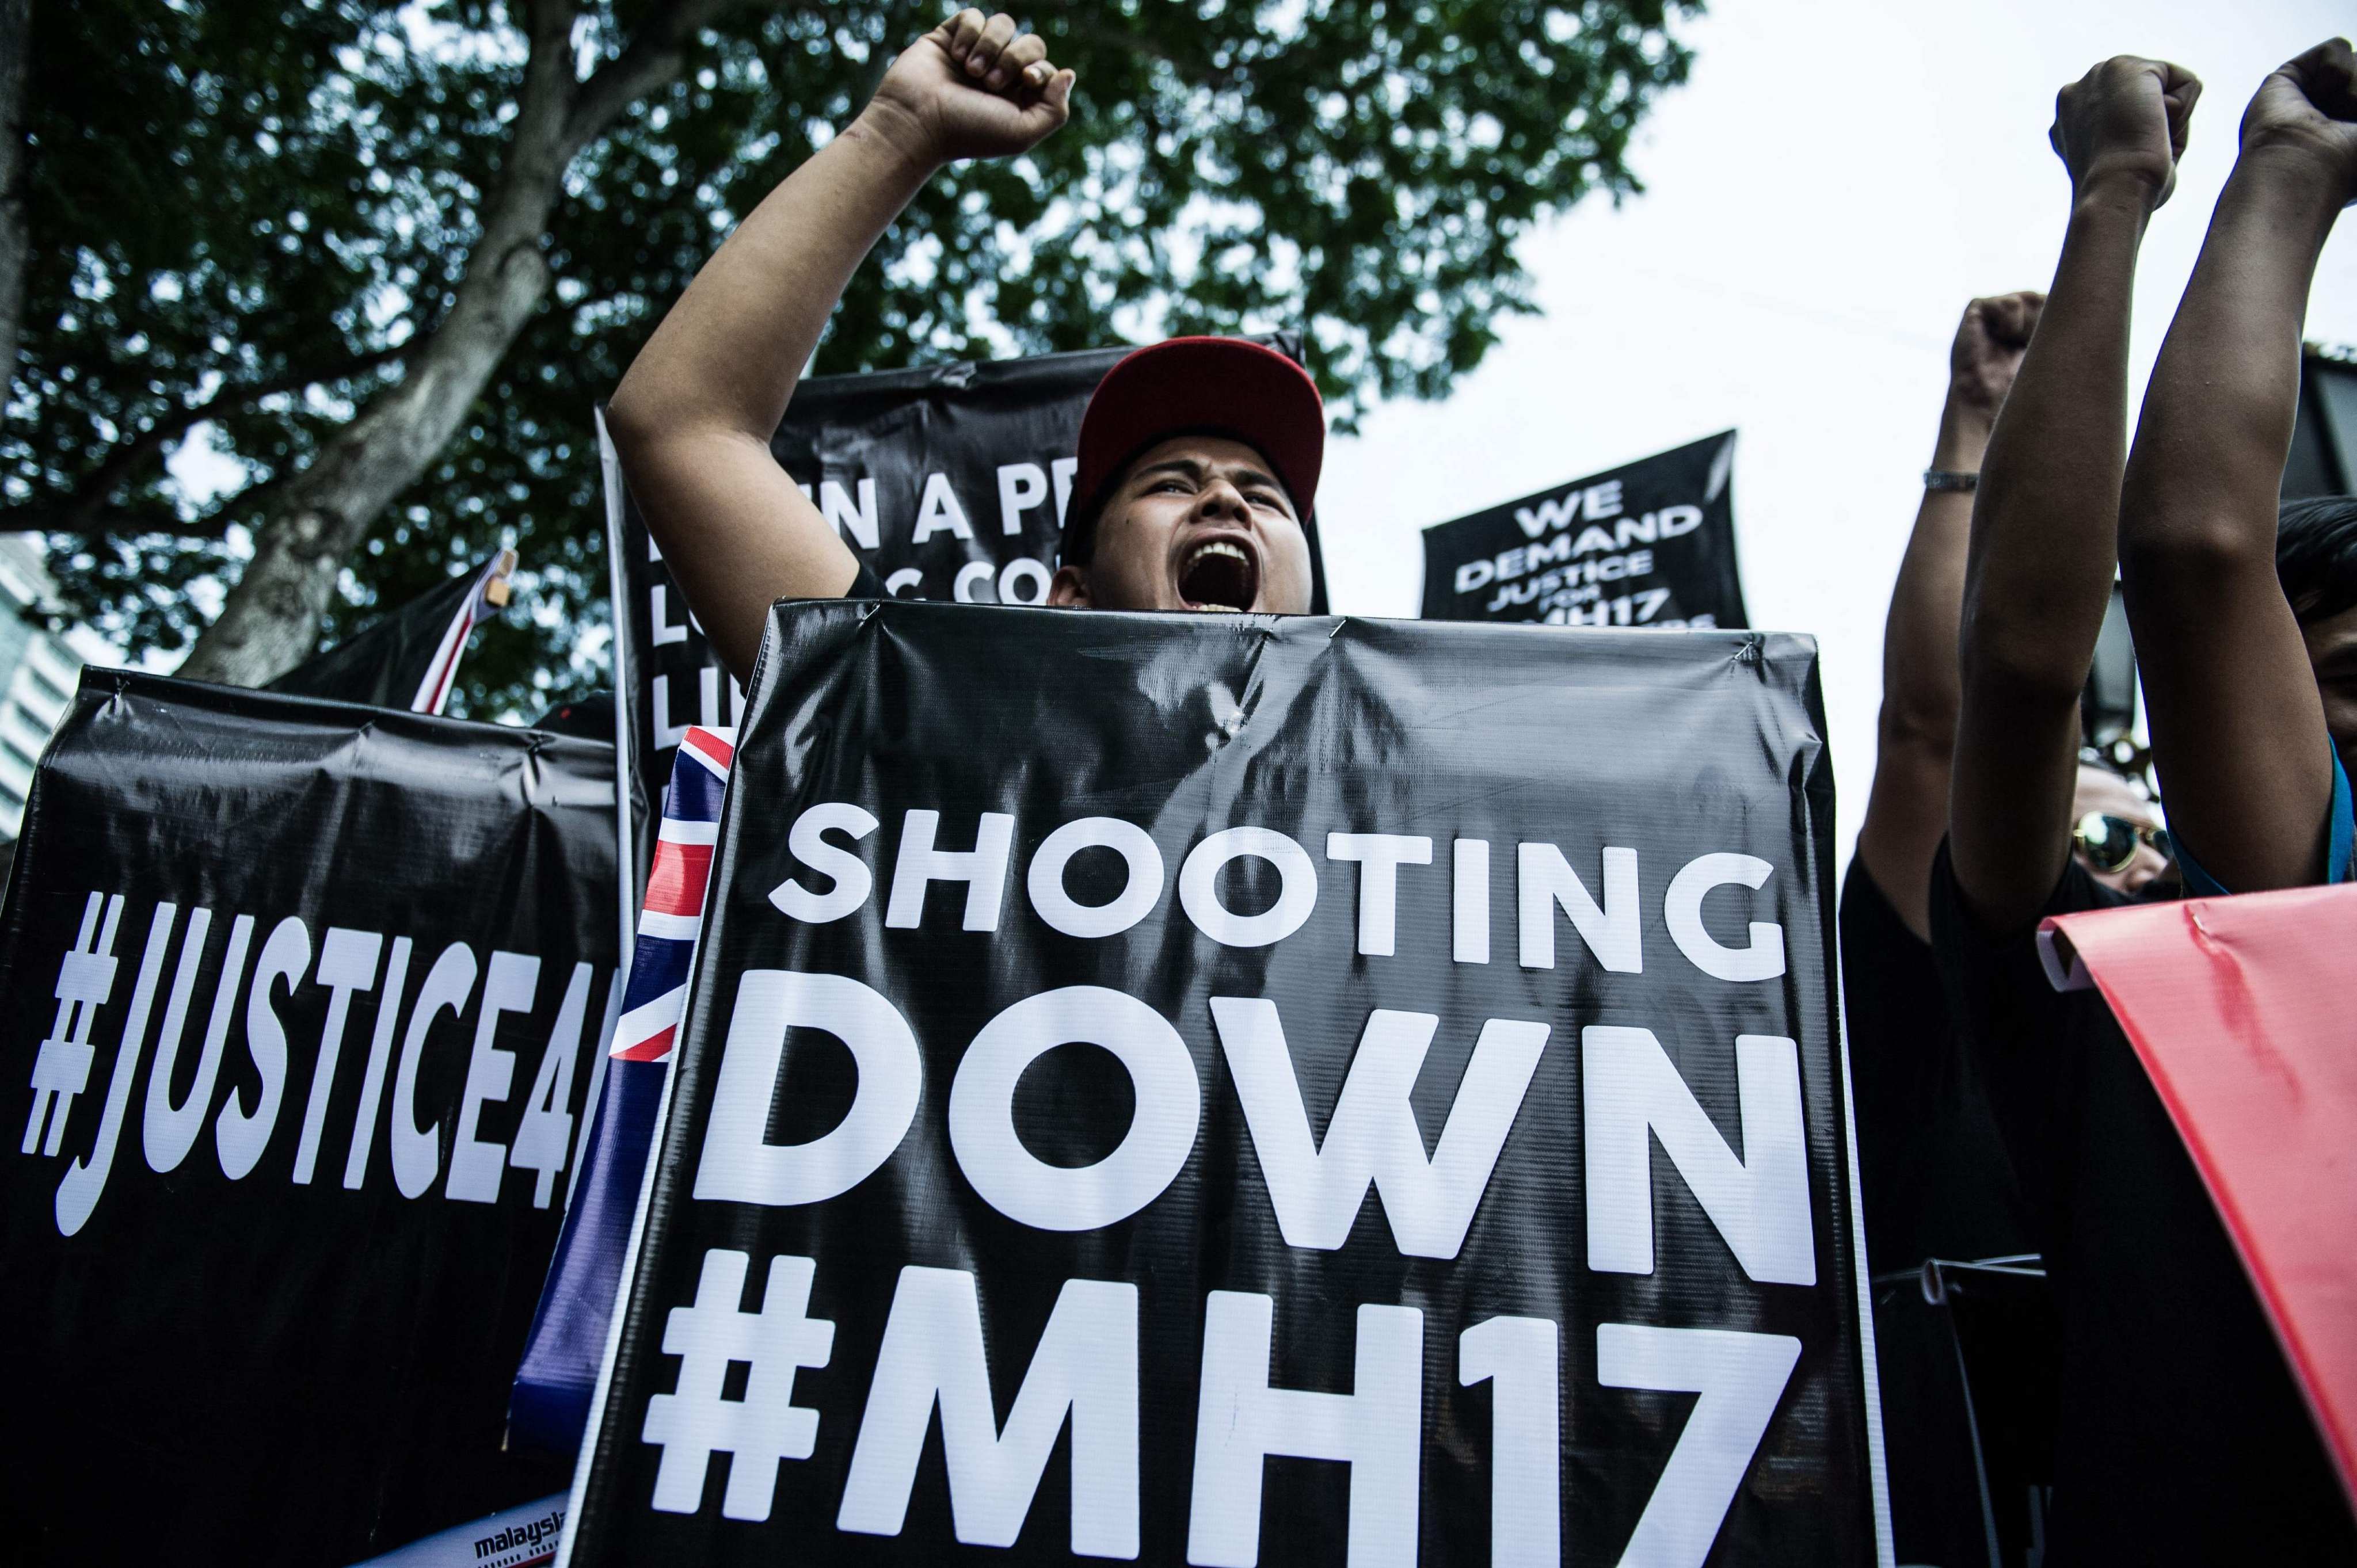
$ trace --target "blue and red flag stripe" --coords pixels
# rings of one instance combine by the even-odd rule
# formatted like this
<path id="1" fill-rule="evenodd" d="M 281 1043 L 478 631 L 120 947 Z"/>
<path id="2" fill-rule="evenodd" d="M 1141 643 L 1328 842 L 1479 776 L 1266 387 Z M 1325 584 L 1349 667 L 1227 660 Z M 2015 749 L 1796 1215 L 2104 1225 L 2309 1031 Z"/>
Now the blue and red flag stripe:
<path id="1" fill-rule="evenodd" d="M 701 924 L 727 772 L 733 759 L 733 733 L 690 726 L 677 752 L 672 784 L 666 794 L 637 934 L 628 984 L 610 1053 L 616 1059 L 658 1061 L 670 1056 L 683 1013 L 694 940 Z"/>
<path id="2" fill-rule="evenodd" d="M 514 1445 L 567 1452 L 576 1447 L 586 1424 L 685 999 L 695 940 L 704 911 L 724 792 L 734 753 L 732 731 L 691 727 L 678 750 L 657 836 L 654 859 L 603 1089 L 585 1144 L 576 1185 L 513 1389 L 508 1430 Z"/>

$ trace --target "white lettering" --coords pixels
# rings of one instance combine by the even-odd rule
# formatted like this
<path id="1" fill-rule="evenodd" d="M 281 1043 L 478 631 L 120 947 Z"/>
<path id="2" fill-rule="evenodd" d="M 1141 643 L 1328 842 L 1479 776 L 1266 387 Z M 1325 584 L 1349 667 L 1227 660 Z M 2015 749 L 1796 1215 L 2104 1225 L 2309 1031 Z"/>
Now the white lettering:
<path id="1" fill-rule="evenodd" d="M 372 1145 L 412 948 L 412 940 L 405 936 L 393 939 L 384 979 L 382 995 L 376 1019 L 359 1104 L 355 1110 L 352 1136 L 348 1154 L 342 1186 L 349 1191 L 361 1187 Z"/>
<path id="2" fill-rule="evenodd" d="M 693 1191 L 696 1198 L 787 1207 L 818 1202 L 847 1191 L 882 1165 L 902 1141 L 916 1114 L 922 1090 L 922 1057 L 905 1018 L 882 993 L 849 977 L 757 969 L 742 972 Z M 843 1121 L 828 1133 L 802 1145 L 768 1144 L 766 1131 L 783 1065 L 787 1035 L 794 1027 L 814 1028 L 834 1036 L 851 1050 L 858 1072 L 854 1101 Z"/>
<path id="3" fill-rule="evenodd" d="M 897 1537 L 901 1531 L 933 1411 L 939 1405 L 954 1533 L 963 1544 L 1006 1548 L 1015 1544 L 1069 1412 L 1071 1429 L 1071 1549 L 1075 1555 L 1131 1559 L 1138 1555 L 1137 1290 L 1135 1284 L 1082 1280 L 1067 1281 L 1019 1385 L 1004 1430 L 998 1427 L 974 1275 L 963 1271 L 909 1266 L 899 1275 L 836 1522 L 845 1531 Z"/>
<path id="4" fill-rule="evenodd" d="M 1028 461 L 998 466 L 996 476 L 1003 534 L 1018 536 L 1023 531 L 1022 512 L 1046 500 L 1049 489 L 1047 474 L 1039 465 Z"/>
<path id="5" fill-rule="evenodd" d="M 1518 928 L 1520 965 L 1527 969 L 1555 968 L 1555 909 L 1560 908 L 1599 963 L 1609 972 L 1641 972 L 1642 945 L 1640 920 L 1637 852 L 1632 848 L 1606 846 L 1601 854 L 1605 900 L 1600 907 L 1555 843 L 1524 842 L 1518 845 Z"/>
<path id="6" fill-rule="evenodd" d="M 1802 1352 L 1799 1339 L 1786 1336 L 1710 1329 L 1684 1329 L 1621 1323 L 1598 1326 L 1598 1380 L 1605 1387 L 1697 1393 L 1667 1464 L 1620 1559 L 1622 1563 L 1651 1568 L 1702 1568 Z"/>
<path id="7" fill-rule="evenodd" d="M 1009 562 L 1000 573 L 996 584 L 996 591 L 1000 603 L 1034 606 L 1045 604 L 1052 580 L 1050 573 L 1041 563 L 1028 557 L 1019 557 Z"/>
<path id="8" fill-rule="evenodd" d="M 395 1184 L 404 1197 L 416 1198 L 426 1191 L 439 1173 L 439 1121 L 421 1129 L 416 1123 L 416 1079 L 428 1030 L 438 1013 L 447 1009 L 455 1015 L 462 1013 L 479 972 L 478 961 L 467 943 L 454 941 L 447 947 L 429 971 L 414 1005 L 396 1074 L 390 1138 Z"/>
<path id="9" fill-rule="evenodd" d="M 236 994 L 243 978 L 245 961 L 255 922 L 253 916 L 239 915 L 234 919 L 195 1077 L 186 1100 L 176 1105 L 171 1099 L 171 1084 L 190 999 L 210 920 L 210 910 L 199 908 L 191 913 L 149 1080 L 143 1130 L 145 1153 L 150 1167 L 158 1174 L 169 1173 L 183 1162 L 202 1129 L 217 1079 Z"/>
<path id="10" fill-rule="evenodd" d="M 483 1105 L 505 1101 L 512 1088 L 516 1054 L 495 1045 L 498 1020 L 502 1012 L 529 1013 L 535 1002 L 540 960 L 535 956 L 493 950 L 487 972 L 444 1191 L 447 1199 L 496 1203 L 509 1157 L 506 1144 L 477 1137 Z"/>
<path id="11" fill-rule="evenodd" d="M 1368 956 L 1394 956 L 1395 945 L 1396 868 L 1401 864 L 1423 865 L 1432 863 L 1432 842 L 1429 837 L 1372 833 L 1329 833 L 1326 852 L 1328 860 L 1361 865 L 1356 951 Z"/>
<path id="12" fill-rule="evenodd" d="M 1774 871 L 1770 862 L 1743 854 L 1722 853 L 1699 855 L 1674 876 L 1665 895 L 1664 922 L 1680 951 L 1702 972 L 1725 982 L 1744 983 L 1780 977 L 1787 971 L 1782 929 L 1780 924 L 1755 921 L 1749 924 L 1749 945 L 1740 950 L 1723 946 L 1711 936 L 1702 921 L 1702 904 L 1708 892 L 1720 886 L 1738 885 L 1753 889 L 1760 887 Z"/>
<path id="13" fill-rule="evenodd" d="M 329 1004 L 321 1036 L 292 1174 L 293 1183 L 305 1186 L 312 1182 L 353 994 L 372 989 L 385 939 L 379 933 L 330 927 L 323 937 L 315 981 L 329 990 Z"/>
<path id="14" fill-rule="evenodd" d="M 911 810 L 906 812 L 885 922 L 888 928 L 913 929 L 920 922 L 927 886 L 933 881 L 963 882 L 968 886 L 962 929 L 971 931 L 996 931 L 998 923 L 1013 834 L 1014 818 L 1006 812 L 981 813 L 974 850 L 967 852 L 939 851 L 933 845 L 941 813 L 931 810 Z"/>
<path id="15" fill-rule="evenodd" d="M 1458 839 L 1454 845 L 1452 914 L 1452 958 L 1458 963 L 1488 963 L 1491 960 L 1490 843 L 1482 839 Z"/>
<path id="16" fill-rule="evenodd" d="M 1028 871 L 1027 887 L 1031 905 L 1043 921 L 1056 930 L 1075 938 L 1103 938 L 1128 929 L 1149 914 L 1160 900 L 1166 868 L 1151 835 L 1131 822 L 1109 817 L 1087 817 L 1067 823 L 1051 832 L 1036 852 Z M 1125 864 L 1126 879 L 1121 891 L 1104 904 L 1086 907 L 1071 898 L 1063 881 L 1071 860 L 1084 848 L 1107 847 L 1118 853 Z"/>
<path id="17" fill-rule="evenodd" d="M 545 1209 L 553 1199 L 555 1177 L 565 1169 L 572 1140 L 571 1089 L 579 1049 L 587 1027 L 588 995 L 594 972 L 591 963 L 576 962 L 527 1097 L 509 1159 L 511 1166 L 535 1172 L 534 1206 Z M 594 1086 L 591 1099 L 585 1101 L 585 1112 L 594 1110 Z M 454 1157 L 453 1185 L 457 1179 Z"/>
<path id="18" fill-rule="evenodd" d="M 1314 1140 L 1276 1005 L 1265 998 L 1214 997 L 1211 1010 L 1282 1234 L 1290 1246 L 1331 1251 L 1345 1244 L 1371 1185 L 1379 1189 L 1395 1243 L 1405 1255 L 1446 1259 L 1458 1256 L 1539 1060 L 1551 1026 L 1542 1022 L 1494 1019 L 1485 1022 L 1433 1154 L 1428 1159 L 1410 1097 L 1439 1022 L 1436 1015 L 1377 1009 L 1371 1015 L 1320 1144 Z"/>
<path id="19" fill-rule="evenodd" d="M 1486 1380 L 1492 1383 L 1491 1563 L 1496 1568 L 1558 1568 L 1560 1558 L 1560 1427 L 1559 1329 L 1552 1319 L 1499 1316 L 1471 1326 L 1458 1337 L 1458 1381 L 1467 1388 Z"/>
<path id="20" fill-rule="evenodd" d="M 823 479 L 819 486 L 820 504 L 825 522 L 831 527 L 848 533 L 859 547 L 872 552 L 879 548 L 876 480 L 869 477 L 856 480 L 856 502 L 838 480 Z"/>
<path id="21" fill-rule="evenodd" d="M 1655 1265 L 1651 1144 L 1656 1139 L 1749 1277 L 1761 1282 L 1809 1285 L 1816 1281 L 1797 1047 L 1788 1037 L 1742 1035 L 1735 1042 L 1744 1156 L 1734 1154 L 1650 1029 L 1591 1025 L 1583 1030 L 1581 1056 L 1588 1265 L 1596 1271 L 1650 1275 Z"/>
<path id="22" fill-rule="evenodd" d="M 225 1176 L 237 1181 L 252 1172 L 264 1151 L 281 1107 L 288 1069 L 285 1029 L 272 1004 L 270 993 L 283 982 L 290 991 L 310 965 L 312 950 L 308 929 L 297 917 L 285 917 L 274 928 L 262 948 L 249 993 L 246 1015 L 247 1049 L 261 1081 L 255 1105 L 248 1112 L 234 1090 L 215 1121 L 217 1154 Z"/>
<path id="23" fill-rule="evenodd" d="M 1317 887 L 1315 865 L 1298 843 L 1283 833 L 1259 827 L 1239 826 L 1214 832 L 1197 844 L 1183 863 L 1178 882 L 1181 906 L 1201 933 L 1227 946 L 1244 948 L 1271 945 L 1297 930 L 1314 909 Z M 1217 890 L 1217 875 L 1229 861 L 1246 856 L 1259 857 L 1275 867 L 1280 880 L 1279 897 L 1271 908 L 1256 915 L 1236 916 L 1221 902 Z"/>
<path id="24" fill-rule="evenodd" d="M 1257 1568 L 1265 1458 L 1276 1455 L 1343 1462 L 1351 1466 L 1345 1562 L 1349 1568 L 1414 1568 L 1418 1552 L 1422 1371 L 1422 1313 L 1413 1307 L 1359 1305 L 1352 1393 L 1342 1394 L 1271 1388 L 1268 1383 L 1273 1337 L 1273 1299 L 1265 1294 L 1213 1291 L 1207 1297 L 1187 1560 L 1204 1568 Z"/>
<path id="25" fill-rule="evenodd" d="M 1096 986 L 1068 986 L 1036 994 L 1009 1005 L 983 1027 L 959 1062 L 947 1112 L 950 1140 L 960 1168 L 977 1193 L 1001 1213 L 1036 1230 L 1077 1231 L 1099 1229 L 1134 1214 L 1161 1194 L 1184 1166 L 1200 1125 L 1200 1090 L 1191 1056 L 1171 1023 L 1145 1003 L 1122 992 Z M 1041 1162 L 1023 1145 L 1012 1124 L 1013 1095 L 1024 1070 L 1041 1055 L 1071 1042 L 1100 1046 L 1119 1058 L 1135 1088 L 1132 1125 L 1113 1153 L 1087 1167 L 1063 1167 Z"/>
<path id="26" fill-rule="evenodd" d="M 813 892 L 796 878 L 786 879 L 770 892 L 770 902 L 787 916 L 809 923 L 823 923 L 846 917 L 863 907 L 872 889 L 872 875 L 865 862 L 850 851 L 827 843 L 823 835 L 831 830 L 844 832 L 856 842 L 865 839 L 879 826 L 876 818 L 857 805 L 845 802 L 823 802 L 806 809 L 796 819 L 788 835 L 788 849 L 800 862 L 830 883 L 823 892 Z"/>
<path id="27" fill-rule="evenodd" d="M 928 475 L 920 505 L 912 542 L 921 544 L 935 533 L 947 532 L 958 538 L 971 542 L 974 535 L 962 505 L 943 473 L 934 472 Z"/>

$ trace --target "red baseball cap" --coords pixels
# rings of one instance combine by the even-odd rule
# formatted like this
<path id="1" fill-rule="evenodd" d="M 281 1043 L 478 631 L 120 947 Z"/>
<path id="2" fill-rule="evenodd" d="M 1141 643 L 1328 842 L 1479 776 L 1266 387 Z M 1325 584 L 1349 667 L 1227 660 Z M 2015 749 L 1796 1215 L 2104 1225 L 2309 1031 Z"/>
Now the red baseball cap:
<path id="1" fill-rule="evenodd" d="M 1086 561 L 1092 553 L 1094 527 L 1106 493 L 1135 458 L 1160 442 L 1183 434 L 1216 434 L 1249 445 L 1270 464 L 1307 528 L 1313 510 L 1326 431 L 1322 400 L 1308 371 L 1286 355 L 1260 343 L 1240 338 L 1199 336 L 1174 338 L 1136 350 L 1117 362 L 1095 389 L 1082 418 L 1064 553 L 1068 560 Z"/>

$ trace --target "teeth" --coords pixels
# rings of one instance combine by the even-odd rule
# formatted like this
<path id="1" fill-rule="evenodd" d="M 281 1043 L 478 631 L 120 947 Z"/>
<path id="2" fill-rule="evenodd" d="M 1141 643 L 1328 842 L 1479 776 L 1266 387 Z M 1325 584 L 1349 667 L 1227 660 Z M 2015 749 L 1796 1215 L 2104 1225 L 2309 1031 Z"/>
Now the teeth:
<path id="1" fill-rule="evenodd" d="M 1211 541 L 1200 545 L 1189 554 L 1188 563 L 1190 566 L 1204 558 L 1214 555 L 1230 557 L 1249 564 L 1249 559 L 1241 548 L 1227 541 Z"/>

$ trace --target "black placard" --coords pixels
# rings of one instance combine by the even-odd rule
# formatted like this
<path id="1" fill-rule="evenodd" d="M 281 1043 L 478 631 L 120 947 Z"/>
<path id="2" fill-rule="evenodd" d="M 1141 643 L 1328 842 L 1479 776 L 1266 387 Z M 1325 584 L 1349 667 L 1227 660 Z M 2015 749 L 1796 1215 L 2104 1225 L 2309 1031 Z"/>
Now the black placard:
<path id="1" fill-rule="evenodd" d="M 640 1245 L 568 1522 L 574 1564 L 1135 1561 L 1378 1565 L 1649 1562 L 1860 1563 L 1877 1560 L 1876 1448 L 1832 963 L 1832 792 L 1813 644 L 1783 635 L 1565 632 L 1314 618 L 1079 614 L 917 605 L 780 605 L 739 743 Z"/>
<path id="2" fill-rule="evenodd" d="M 0 1196 L 0 1340 L 7 1348 L 7 1412 L 0 1430 L 0 1524 L 10 1562 L 278 1563 L 339 1568 L 442 1528 L 562 1487 L 560 1462 L 502 1452 L 507 1391 L 562 1215 L 573 1152 L 601 1066 L 616 961 L 612 758 L 608 745 L 460 721 L 91 669 L 35 780 L 0 929 L 0 1115 L 7 1128 Z"/>
<path id="3" fill-rule="evenodd" d="M 1421 615 L 1427 619 L 1539 622 L 1555 625 L 1685 629 L 1739 628 L 1748 625 L 1735 550 L 1730 483 L 1736 433 L 1729 432 L 1424 530 L 1426 569 Z"/>

